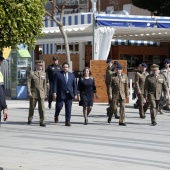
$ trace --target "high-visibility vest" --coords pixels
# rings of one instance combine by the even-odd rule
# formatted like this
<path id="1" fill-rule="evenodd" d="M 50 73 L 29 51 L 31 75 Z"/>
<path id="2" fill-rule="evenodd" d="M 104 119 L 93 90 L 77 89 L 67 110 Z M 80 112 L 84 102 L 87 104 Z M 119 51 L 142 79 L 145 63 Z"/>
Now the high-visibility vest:
<path id="1" fill-rule="evenodd" d="M 4 83 L 4 81 L 3 76 L 1 70 L 0 72 L 0 83 Z"/>

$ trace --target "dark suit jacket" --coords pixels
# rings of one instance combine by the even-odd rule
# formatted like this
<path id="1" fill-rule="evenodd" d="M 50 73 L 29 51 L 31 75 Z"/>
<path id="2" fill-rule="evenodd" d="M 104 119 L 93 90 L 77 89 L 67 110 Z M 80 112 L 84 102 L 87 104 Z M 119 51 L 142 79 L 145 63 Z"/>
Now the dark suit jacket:
<path id="1" fill-rule="evenodd" d="M 56 72 L 54 76 L 53 83 L 53 93 L 56 93 L 57 94 L 57 98 L 64 99 L 66 98 L 66 93 L 69 92 L 69 93 L 73 99 L 75 95 L 76 97 L 77 95 L 77 87 L 74 74 L 69 72 L 68 73 L 68 81 L 66 85 L 65 78 L 63 72 L 64 71 L 59 71 L 61 72 Z"/>
<path id="2" fill-rule="evenodd" d="M 5 108 L 7 107 L 6 101 L 5 98 L 5 94 L 3 89 L 1 85 L 0 86 L 0 111 Z"/>

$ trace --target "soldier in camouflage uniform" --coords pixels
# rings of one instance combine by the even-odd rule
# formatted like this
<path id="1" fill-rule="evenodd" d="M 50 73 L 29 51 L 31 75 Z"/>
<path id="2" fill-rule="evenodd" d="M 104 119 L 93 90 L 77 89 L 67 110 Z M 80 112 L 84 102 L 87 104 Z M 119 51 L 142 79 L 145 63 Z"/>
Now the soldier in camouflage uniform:
<path id="1" fill-rule="evenodd" d="M 44 118 L 45 106 L 44 102 L 46 97 L 46 75 L 44 71 L 42 70 L 43 66 L 43 61 L 41 60 L 36 60 L 35 62 L 36 70 L 34 71 L 30 71 L 30 72 L 27 78 L 27 82 L 28 94 L 30 102 L 29 111 L 28 122 L 28 124 L 29 126 L 32 122 L 33 116 L 34 114 L 34 110 L 36 106 L 37 101 L 38 103 L 38 108 L 40 119 L 40 126 L 46 127 L 44 126 L 46 126 L 44 122 Z"/>

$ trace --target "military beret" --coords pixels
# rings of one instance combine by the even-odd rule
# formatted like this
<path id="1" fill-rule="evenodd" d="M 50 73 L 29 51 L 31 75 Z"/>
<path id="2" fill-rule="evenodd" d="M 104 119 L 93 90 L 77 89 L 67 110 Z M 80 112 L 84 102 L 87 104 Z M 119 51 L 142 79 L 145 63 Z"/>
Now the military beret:
<path id="1" fill-rule="evenodd" d="M 5 58 L 1 56 L 0 57 L 0 61 L 6 60 L 5 59 Z"/>
<path id="2" fill-rule="evenodd" d="M 108 63 L 112 62 L 112 59 L 107 59 L 106 63 Z"/>
<path id="3" fill-rule="evenodd" d="M 168 59 L 166 59 L 165 58 L 164 63 L 170 63 L 170 60 Z"/>
<path id="4" fill-rule="evenodd" d="M 143 63 L 142 62 L 141 66 L 147 68 L 147 64 Z"/>
<path id="5" fill-rule="evenodd" d="M 112 64 L 119 65 L 119 62 L 118 61 L 114 61 L 114 63 Z"/>
<path id="6" fill-rule="evenodd" d="M 116 68 L 122 70 L 123 68 L 123 66 L 119 64 L 118 64 Z"/>
<path id="7" fill-rule="evenodd" d="M 35 64 L 42 65 L 43 65 L 43 62 L 45 61 L 41 60 L 35 60 Z"/>
<path id="8" fill-rule="evenodd" d="M 159 69 L 159 65 L 155 64 L 154 64 L 152 65 L 151 66 L 151 70 L 155 70 Z"/>
<path id="9" fill-rule="evenodd" d="M 55 56 L 53 58 L 54 61 L 58 60 L 58 58 L 59 57 Z"/>

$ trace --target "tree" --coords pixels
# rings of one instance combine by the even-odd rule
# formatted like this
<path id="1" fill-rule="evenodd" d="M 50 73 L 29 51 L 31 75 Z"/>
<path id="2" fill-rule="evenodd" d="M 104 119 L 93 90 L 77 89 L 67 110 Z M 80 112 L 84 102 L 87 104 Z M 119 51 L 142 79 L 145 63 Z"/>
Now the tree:
<path id="1" fill-rule="evenodd" d="M 45 0 L 0 0 L 0 51 L 5 47 L 10 47 L 14 49 L 16 49 L 18 44 L 26 44 L 29 48 L 34 48 L 36 40 L 38 37 L 42 36 L 42 28 L 43 26 L 42 19 L 45 13 L 44 4 L 45 4 Z"/>
<path id="2" fill-rule="evenodd" d="M 68 40 L 66 32 L 64 31 L 64 27 L 62 26 L 64 26 L 63 22 L 64 10 L 66 5 L 68 4 L 69 0 L 63 0 L 63 2 L 61 3 L 55 3 L 55 0 L 48 0 L 47 3 L 51 3 L 52 7 L 52 8 L 51 12 L 46 11 L 46 13 L 57 25 L 58 26 L 64 41 L 66 51 L 66 55 L 67 61 L 70 65 L 70 54 Z M 55 15 L 55 14 L 57 10 L 60 15 L 59 17 L 60 17 L 58 21 L 55 17 Z"/>
<path id="3" fill-rule="evenodd" d="M 140 8 L 146 9 L 150 11 L 155 15 L 160 16 L 170 16 L 170 0 L 148 0 L 150 1 L 146 0 L 132 0 L 132 4 L 135 6 L 139 7 Z"/>

